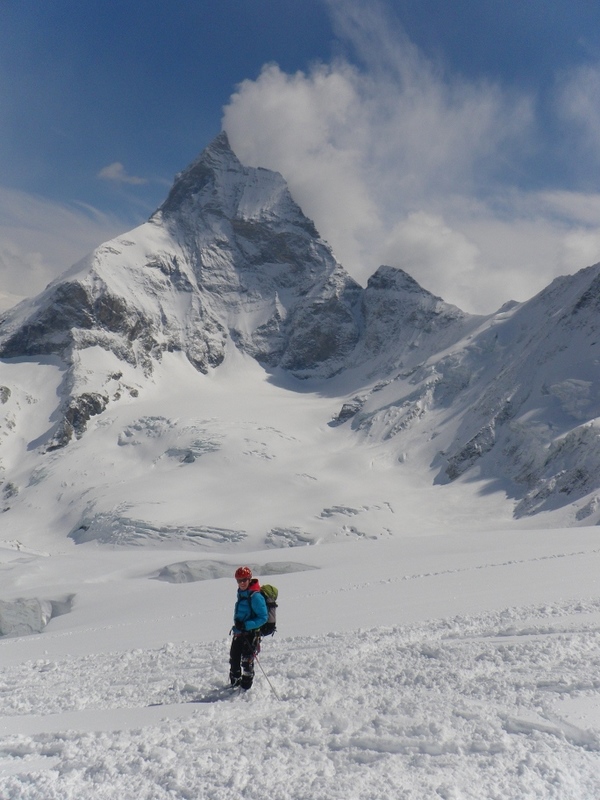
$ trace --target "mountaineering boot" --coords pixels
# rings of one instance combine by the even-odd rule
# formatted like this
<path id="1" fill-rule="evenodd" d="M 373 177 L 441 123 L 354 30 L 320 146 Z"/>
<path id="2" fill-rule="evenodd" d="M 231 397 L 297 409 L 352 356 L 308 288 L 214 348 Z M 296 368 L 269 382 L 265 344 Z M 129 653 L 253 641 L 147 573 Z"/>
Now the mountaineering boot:
<path id="1" fill-rule="evenodd" d="M 247 657 L 242 659 L 242 674 L 240 682 L 241 688 L 246 691 L 251 688 L 254 676 L 254 658 L 253 657 Z"/>

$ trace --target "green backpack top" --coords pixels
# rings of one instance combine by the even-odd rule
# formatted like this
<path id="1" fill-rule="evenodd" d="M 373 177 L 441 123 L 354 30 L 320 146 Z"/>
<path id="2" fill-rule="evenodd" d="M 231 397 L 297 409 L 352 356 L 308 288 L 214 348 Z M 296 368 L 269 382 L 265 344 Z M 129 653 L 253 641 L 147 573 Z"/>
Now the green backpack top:
<path id="1" fill-rule="evenodd" d="M 264 598 L 267 606 L 268 616 L 267 622 L 259 629 L 262 636 L 273 635 L 276 630 L 276 614 L 278 594 L 278 589 L 272 585 L 266 584 L 261 587 L 260 591 Z"/>

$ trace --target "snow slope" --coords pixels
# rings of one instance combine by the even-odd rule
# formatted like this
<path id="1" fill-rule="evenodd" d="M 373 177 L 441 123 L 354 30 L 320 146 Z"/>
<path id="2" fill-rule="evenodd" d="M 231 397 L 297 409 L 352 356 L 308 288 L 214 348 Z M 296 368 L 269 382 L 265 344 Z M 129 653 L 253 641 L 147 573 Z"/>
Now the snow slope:
<path id="1" fill-rule="evenodd" d="M 438 487 L 390 463 L 385 445 L 340 445 L 340 428 L 322 422 L 339 401 L 278 386 L 248 357 L 234 351 L 219 369 L 202 376 L 178 353 L 163 359 L 155 396 L 114 407 L 110 418 L 90 427 L 86 449 L 78 441 L 55 453 L 24 518 L 38 523 L 18 528 L 18 496 L 1 551 L 3 619 L 31 623 L 36 615 L 15 604 L 24 599 L 49 604 L 57 612 L 39 634 L 0 637 L 0 797 L 19 798 L 273 798 L 593 798 L 600 792 L 599 570 L 600 550 L 597 528 L 554 529 L 517 527 L 503 494 L 478 494 L 468 482 Z M 247 562 L 281 590 L 278 634 L 263 644 L 255 685 L 248 695 L 214 703 L 192 703 L 225 683 L 236 565 Z M 73 514 L 72 539 L 59 530 L 56 496 L 69 508 L 71 488 L 84 473 L 89 485 L 88 528 L 96 537 L 85 543 L 79 515 Z M 37 370 L 22 362 L 22 389 L 34 393 Z M 114 477 L 122 472 L 130 478 L 121 497 Z M 56 366 L 47 364 L 49 385 L 57 385 Z M 25 462 L 16 429 L 13 453 Z M 166 377 L 174 390 L 160 393 Z"/>
<path id="2" fill-rule="evenodd" d="M 498 533 L 482 536 L 449 535 L 309 548 L 308 562 L 319 569 L 281 575 L 280 633 L 263 644 L 256 684 L 248 695 L 213 703 L 185 702 L 209 694 L 226 679 L 229 617 L 234 589 L 232 577 L 185 584 L 152 581 L 153 567 L 181 555 L 165 551 L 151 555 L 103 553 L 87 581 L 80 608 L 51 622 L 44 635 L 2 640 L 0 785 L 2 796 L 36 798 L 198 797 L 357 798 L 590 798 L 598 795 L 600 734 L 599 634 L 600 602 L 597 597 L 598 543 L 587 529 L 572 542 L 572 532 Z M 66 557 L 53 568 L 77 576 L 76 559 Z M 252 553 L 255 562 L 274 555 L 269 553 Z"/>

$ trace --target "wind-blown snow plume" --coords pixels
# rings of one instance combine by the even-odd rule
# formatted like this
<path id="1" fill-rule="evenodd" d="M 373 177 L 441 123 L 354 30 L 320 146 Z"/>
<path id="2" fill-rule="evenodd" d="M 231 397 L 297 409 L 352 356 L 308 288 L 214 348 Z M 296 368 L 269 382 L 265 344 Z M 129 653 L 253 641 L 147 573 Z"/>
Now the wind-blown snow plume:
<path id="1" fill-rule="evenodd" d="M 410 40 L 384 4 L 349 0 L 331 0 L 330 7 L 343 55 L 305 71 L 287 75 L 275 64 L 266 65 L 257 80 L 243 80 L 224 111 L 223 125 L 243 163 L 270 167 L 285 174 L 292 192 L 352 275 L 362 284 L 381 262 L 404 268 L 430 290 L 470 311 L 491 312 L 510 299 L 526 300 L 555 277 L 599 260 L 600 250 L 597 222 L 560 215 L 548 208 L 543 192 L 519 189 L 518 177 L 521 166 L 532 154 L 541 135 L 534 109 L 536 99 L 525 92 L 484 81 L 475 82 L 452 74 L 429 61 Z"/>
<path id="2" fill-rule="evenodd" d="M 7 300 L 7 306 L 12 305 L 18 299 L 35 295 L 73 263 L 100 243 L 118 234 L 131 225 L 88 206 L 57 204 L 44 198 L 5 188 L 0 186 L 0 282 L 1 292 L 16 296 Z"/>

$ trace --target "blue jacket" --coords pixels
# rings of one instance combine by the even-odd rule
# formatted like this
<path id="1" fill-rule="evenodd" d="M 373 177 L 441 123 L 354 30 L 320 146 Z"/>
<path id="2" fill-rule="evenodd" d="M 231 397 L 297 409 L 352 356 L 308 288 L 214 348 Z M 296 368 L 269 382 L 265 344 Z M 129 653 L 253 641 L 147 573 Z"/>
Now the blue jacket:
<path id="1" fill-rule="evenodd" d="M 234 612 L 234 632 L 239 632 L 241 629 L 236 626 L 235 622 L 238 620 L 244 622 L 243 630 L 256 630 L 266 623 L 268 618 L 268 612 L 265 599 L 259 590 L 255 588 L 250 588 L 245 590 L 238 589 L 236 602 Z"/>

